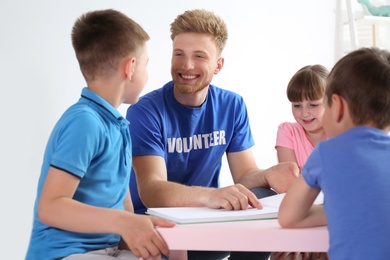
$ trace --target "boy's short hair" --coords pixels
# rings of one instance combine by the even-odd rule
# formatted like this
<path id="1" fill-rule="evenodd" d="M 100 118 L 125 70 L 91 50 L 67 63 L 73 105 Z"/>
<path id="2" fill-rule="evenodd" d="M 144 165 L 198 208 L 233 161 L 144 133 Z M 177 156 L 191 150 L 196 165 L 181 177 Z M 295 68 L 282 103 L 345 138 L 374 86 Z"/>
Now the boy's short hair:
<path id="1" fill-rule="evenodd" d="M 301 102 L 304 100 L 315 101 L 323 98 L 325 93 L 326 81 L 329 71 L 324 66 L 317 64 L 313 65 L 308 65 L 303 67 L 295 73 L 288 83 L 287 90 L 287 96 L 290 102 Z"/>
<path id="2" fill-rule="evenodd" d="M 79 64 L 82 73 L 87 82 L 91 81 L 99 77 L 105 78 L 110 76 L 112 72 L 116 69 L 122 59 L 130 55 L 137 56 L 138 52 L 150 38 L 143 28 L 137 23 L 122 13 L 112 9 L 108 9 L 89 12 L 84 14 L 77 19 L 72 30 L 72 42 Z"/>
<path id="3" fill-rule="evenodd" d="M 338 94 L 347 101 L 353 123 L 357 125 L 363 125 L 369 123 L 375 124 L 378 128 L 382 129 L 390 125 L 390 52 L 376 48 L 361 48 L 350 53 L 339 60 L 331 71 L 328 78 L 326 91 L 327 101 L 330 106 L 332 105 L 332 94 Z"/>
<path id="4" fill-rule="evenodd" d="M 171 37 L 172 41 L 178 35 L 182 33 L 190 33 L 188 32 L 206 34 L 210 35 L 214 38 L 219 54 L 221 54 L 226 44 L 228 36 L 228 32 L 226 24 L 223 19 L 213 13 L 213 12 L 202 9 L 195 9 L 193 10 L 189 10 L 178 16 L 176 18 L 170 25 Z"/>

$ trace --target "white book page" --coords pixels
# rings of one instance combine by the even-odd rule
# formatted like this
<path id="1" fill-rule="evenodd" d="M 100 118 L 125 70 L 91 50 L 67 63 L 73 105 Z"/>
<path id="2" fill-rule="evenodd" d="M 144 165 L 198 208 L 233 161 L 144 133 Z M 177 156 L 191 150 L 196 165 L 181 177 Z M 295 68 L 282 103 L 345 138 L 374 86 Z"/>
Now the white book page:
<path id="1" fill-rule="evenodd" d="M 147 210 L 147 214 L 159 217 L 173 221 L 179 223 L 193 223 L 210 222 L 233 221 L 251 220 L 260 219 L 276 218 L 277 216 L 278 208 L 264 206 L 262 210 L 252 208 L 245 210 L 236 210 L 214 209 L 209 208 L 205 207 L 178 207 L 156 208 L 150 208 Z"/>
<path id="2" fill-rule="evenodd" d="M 282 201 L 285 195 L 285 193 L 280 193 L 282 194 L 279 194 L 263 198 L 259 199 L 263 206 L 279 208 Z M 321 191 L 314 202 L 314 204 L 323 204 L 324 198 L 323 192 Z"/>

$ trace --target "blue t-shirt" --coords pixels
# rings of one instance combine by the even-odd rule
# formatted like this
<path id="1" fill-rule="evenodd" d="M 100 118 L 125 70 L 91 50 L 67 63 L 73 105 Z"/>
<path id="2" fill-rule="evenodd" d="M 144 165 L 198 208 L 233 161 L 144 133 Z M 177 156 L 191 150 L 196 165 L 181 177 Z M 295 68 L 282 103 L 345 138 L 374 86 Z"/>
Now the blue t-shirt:
<path id="1" fill-rule="evenodd" d="M 128 191 L 129 173 L 131 165 L 131 141 L 128 129 L 128 121 L 113 107 L 109 103 L 87 88 L 83 88 L 81 99 L 64 113 L 53 129 L 46 148 L 37 191 L 37 196 L 34 208 L 33 228 L 26 260 L 49 259 L 115 246 L 118 244 L 120 237 L 115 234 L 109 234 L 77 233 L 54 228 L 46 225 L 39 220 L 37 209 L 42 188 L 50 166 L 63 170 L 79 178 L 80 182 L 74 195 L 74 199 L 83 203 L 99 207 L 123 210 L 123 201 Z"/>
<path id="2" fill-rule="evenodd" d="M 388 259 L 390 255 L 390 243 L 388 239 L 390 232 L 390 138 L 385 132 L 378 129 L 363 126 L 354 128 L 331 139 L 318 143 L 302 170 L 302 175 L 309 186 L 322 189 L 324 196 L 324 208 L 327 216 L 330 239 L 329 257 L 333 260 L 342 259 Z"/>
<path id="3" fill-rule="evenodd" d="M 169 181 L 192 186 L 219 187 L 219 176 L 224 152 L 238 152 L 248 149 L 254 145 L 245 104 L 242 97 L 235 93 L 210 85 L 206 100 L 200 107 L 194 108 L 183 106 L 174 98 L 173 89 L 173 82 L 171 81 L 161 88 L 151 92 L 142 97 L 136 104 L 130 106 L 127 111 L 127 119 L 131 122 L 130 131 L 133 144 L 133 156 L 154 155 L 160 156 L 165 159 Z M 132 170 L 130 180 L 130 189 L 134 207 L 136 213 L 145 213 L 146 209 L 139 197 L 134 171 Z"/>

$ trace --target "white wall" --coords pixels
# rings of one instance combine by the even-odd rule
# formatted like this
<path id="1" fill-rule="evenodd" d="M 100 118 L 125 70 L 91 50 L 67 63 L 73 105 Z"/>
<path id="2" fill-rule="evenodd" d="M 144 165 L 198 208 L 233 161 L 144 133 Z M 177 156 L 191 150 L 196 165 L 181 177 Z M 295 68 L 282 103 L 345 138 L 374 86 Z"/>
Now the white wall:
<path id="1" fill-rule="evenodd" d="M 254 151 L 259 167 L 268 167 L 276 163 L 274 144 L 277 126 L 280 122 L 292 120 L 289 104 L 285 95 L 286 85 L 293 73 L 306 64 L 320 63 L 330 68 L 338 55 L 336 51 L 337 43 L 335 28 L 337 0 L 260 1 L 256 0 L 189 0 L 185 1 L 177 0 L 166 1 L 152 0 L 136 1 L 82 0 L 53 1 L 45 0 L 26 1 L 16 0 L 0 0 L 0 34 L 1 116 L 2 121 L 0 139 L 2 178 L 0 190 L 2 211 L 1 222 L 2 254 L 9 254 L 8 259 L 23 259 L 29 239 L 36 188 L 44 148 L 52 127 L 65 109 L 79 98 L 81 89 L 85 84 L 78 67 L 71 45 L 70 32 L 75 19 L 84 12 L 97 9 L 114 8 L 124 12 L 142 25 L 152 37 L 149 43 L 149 81 L 145 89 L 145 93 L 161 86 L 170 79 L 170 65 L 171 45 L 169 25 L 177 15 L 187 9 L 202 8 L 213 10 L 227 21 L 229 31 L 229 39 L 224 53 L 225 66 L 221 73 L 215 77 L 213 84 L 240 93 L 246 100 L 256 144 Z M 223 186 L 232 183 L 225 165 L 222 180 Z M 119 108 L 123 114 L 128 106 L 123 106 Z"/>

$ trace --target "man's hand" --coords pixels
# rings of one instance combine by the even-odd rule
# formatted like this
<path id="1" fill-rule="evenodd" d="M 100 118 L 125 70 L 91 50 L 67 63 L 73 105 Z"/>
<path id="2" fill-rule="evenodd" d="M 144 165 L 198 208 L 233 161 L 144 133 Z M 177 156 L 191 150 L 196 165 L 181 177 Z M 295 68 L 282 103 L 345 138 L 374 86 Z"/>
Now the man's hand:
<path id="1" fill-rule="evenodd" d="M 253 193 L 242 185 L 240 184 L 237 184 L 226 187 L 214 189 L 210 189 L 209 197 L 205 203 L 205 206 L 211 208 L 223 208 L 229 210 L 239 210 L 248 209 L 249 206 L 260 209 L 262 208 L 262 205 Z"/>
<path id="2" fill-rule="evenodd" d="M 270 187 L 276 191 L 278 193 L 282 193 L 286 192 L 289 186 L 298 178 L 300 170 L 299 169 L 298 165 L 294 162 L 282 162 L 268 169 L 267 168 L 267 172 L 265 176 L 266 180 Z"/>

